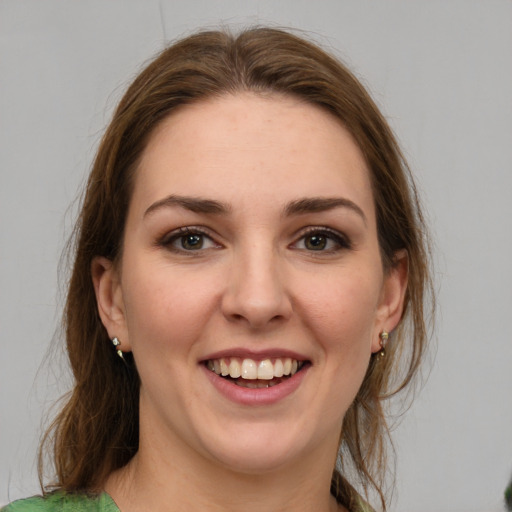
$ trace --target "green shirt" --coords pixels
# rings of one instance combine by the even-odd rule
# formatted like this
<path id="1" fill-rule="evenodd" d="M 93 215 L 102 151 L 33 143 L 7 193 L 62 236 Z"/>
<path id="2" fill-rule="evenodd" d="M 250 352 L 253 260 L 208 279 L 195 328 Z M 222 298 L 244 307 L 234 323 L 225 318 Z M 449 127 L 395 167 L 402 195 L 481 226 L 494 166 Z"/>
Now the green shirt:
<path id="1" fill-rule="evenodd" d="M 38 496 L 15 501 L 1 509 L 0 512 L 120 512 L 114 501 L 106 492 L 98 495 L 74 494 L 61 491 L 56 491 L 44 497 Z M 362 502 L 358 511 L 370 512 L 374 509 L 367 508 Z"/>
<path id="2" fill-rule="evenodd" d="M 59 491 L 50 494 L 44 497 L 39 496 L 18 500 L 2 508 L 0 512 L 120 512 L 118 508 L 112 499 L 108 494 L 104 493 L 97 495 L 71 494 Z"/>

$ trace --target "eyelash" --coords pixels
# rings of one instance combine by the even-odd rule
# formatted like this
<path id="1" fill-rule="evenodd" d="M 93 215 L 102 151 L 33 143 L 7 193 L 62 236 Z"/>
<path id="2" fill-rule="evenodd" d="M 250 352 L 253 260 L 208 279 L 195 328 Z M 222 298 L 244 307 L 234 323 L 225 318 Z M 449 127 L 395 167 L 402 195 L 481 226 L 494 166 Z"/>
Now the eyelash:
<path id="1" fill-rule="evenodd" d="M 300 249 L 313 253 L 333 254 L 343 250 L 349 250 L 353 248 L 351 242 L 347 236 L 335 230 L 326 227 L 314 226 L 308 228 L 303 232 L 298 240 L 291 245 L 296 246 L 301 241 L 305 241 L 306 238 L 315 236 L 327 239 L 327 244 L 330 240 L 335 243 L 336 247 L 328 249 L 322 249 L 316 251 L 312 249 L 302 248 Z"/>
<path id="2" fill-rule="evenodd" d="M 295 249 L 313 253 L 333 254 L 343 250 L 349 250 L 353 247 L 347 236 L 335 230 L 326 227 L 312 226 L 303 231 L 298 239 L 289 246 Z M 210 241 L 215 248 L 221 248 L 222 246 L 214 241 L 206 229 L 196 226 L 181 227 L 165 235 L 158 241 L 158 245 L 164 247 L 173 252 L 181 254 L 185 253 L 190 254 L 199 255 L 199 253 L 212 247 L 202 248 L 206 240 Z M 334 243 L 335 247 L 327 249 L 323 248 L 318 250 L 305 248 L 296 247 L 300 242 L 315 236 L 324 239 L 326 244 L 330 242 Z M 181 239 L 181 245 L 185 241 L 185 237 L 197 236 L 201 237 L 201 246 L 197 249 L 187 249 L 183 247 L 176 247 L 173 244 Z"/>
<path id="3" fill-rule="evenodd" d="M 219 249 L 221 246 L 215 242 L 205 229 L 195 226 L 187 226 L 185 227 L 181 227 L 163 236 L 158 243 L 158 245 L 162 246 L 173 252 L 181 254 L 186 253 L 198 253 L 209 248 L 204 249 L 203 246 L 196 250 L 192 249 L 186 249 L 183 247 L 179 248 L 172 245 L 182 239 L 182 245 L 186 237 L 196 236 L 200 236 L 203 245 L 206 238 L 208 240 Z"/>

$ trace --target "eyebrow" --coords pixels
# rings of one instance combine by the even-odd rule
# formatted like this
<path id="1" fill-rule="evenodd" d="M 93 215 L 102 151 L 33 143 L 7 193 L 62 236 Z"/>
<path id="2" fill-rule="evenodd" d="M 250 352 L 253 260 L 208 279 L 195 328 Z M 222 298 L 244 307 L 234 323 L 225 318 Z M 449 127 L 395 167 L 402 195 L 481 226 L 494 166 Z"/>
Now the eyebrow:
<path id="1" fill-rule="evenodd" d="M 220 215 L 229 213 L 231 209 L 227 204 L 214 200 L 197 197 L 182 196 L 174 195 L 170 195 L 154 203 L 147 208 L 144 214 L 145 217 L 162 208 L 176 206 L 189 210 L 196 213 L 212 214 Z"/>
<path id="2" fill-rule="evenodd" d="M 359 215 L 366 225 L 367 220 L 363 210 L 355 203 L 348 199 L 340 197 L 322 198 L 324 197 L 315 197 L 311 198 L 303 198 L 292 201 L 285 206 L 283 210 L 283 216 L 287 217 L 289 216 L 328 211 L 337 208 L 347 208 Z M 188 210 L 197 213 L 221 215 L 226 215 L 232 210 L 228 204 L 215 200 L 197 197 L 173 195 L 170 195 L 157 201 L 148 207 L 144 213 L 144 217 L 149 215 L 162 208 L 177 206 Z"/>
<path id="3" fill-rule="evenodd" d="M 284 215 L 287 216 L 320 212 L 327 211 L 337 208 L 347 208 L 360 216 L 366 225 L 367 223 L 367 219 L 362 209 L 355 203 L 347 198 L 337 197 L 326 198 L 320 197 L 298 199 L 291 202 L 284 208 Z"/>

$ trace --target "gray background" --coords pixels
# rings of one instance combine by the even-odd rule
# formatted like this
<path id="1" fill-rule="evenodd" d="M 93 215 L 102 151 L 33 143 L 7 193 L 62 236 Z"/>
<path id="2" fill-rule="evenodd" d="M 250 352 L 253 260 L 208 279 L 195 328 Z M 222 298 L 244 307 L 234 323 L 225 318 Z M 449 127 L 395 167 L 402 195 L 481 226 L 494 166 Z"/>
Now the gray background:
<path id="1" fill-rule="evenodd" d="M 418 178 L 436 241 L 436 263 L 440 313 L 436 332 L 437 357 L 426 385 L 396 432 L 398 490 L 393 509 L 399 512 L 469 512 L 502 510 L 502 493 L 512 470 L 512 196 L 512 2 L 508 0 L 435 0 L 227 1 L 110 1 L 0 0 L 0 503 L 38 491 L 34 454 L 46 410 L 67 385 L 60 347 L 47 351 L 59 320 L 62 300 L 57 285 L 58 261 L 77 208 L 69 206 L 77 196 L 102 131 L 117 100 L 140 66 L 169 40 L 200 26 L 217 26 L 220 22 L 237 27 L 266 22 L 311 31 L 317 40 L 333 49 L 363 78 L 395 130 Z"/>

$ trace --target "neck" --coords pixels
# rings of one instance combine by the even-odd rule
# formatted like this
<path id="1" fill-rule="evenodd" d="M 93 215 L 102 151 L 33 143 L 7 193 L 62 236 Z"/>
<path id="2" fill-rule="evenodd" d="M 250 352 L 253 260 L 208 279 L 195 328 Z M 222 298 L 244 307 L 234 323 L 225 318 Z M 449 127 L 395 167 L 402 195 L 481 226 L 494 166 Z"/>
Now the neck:
<path id="1" fill-rule="evenodd" d="M 122 512 L 145 510 L 174 511 L 178 510 L 222 512 L 259 512 L 263 510 L 305 512 L 330 512 L 343 510 L 330 494 L 330 483 L 333 465 L 332 449 L 329 453 L 315 453 L 306 459 L 291 462 L 284 467 L 257 473 L 241 473 L 203 458 L 199 460 L 196 454 L 187 453 L 186 447 L 174 448 L 171 456 L 165 458 L 163 449 L 153 450 L 150 443 L 141 442 L 139 452 L 128 465 L 111 475 L 104 488 L 114 499 Z"/>

